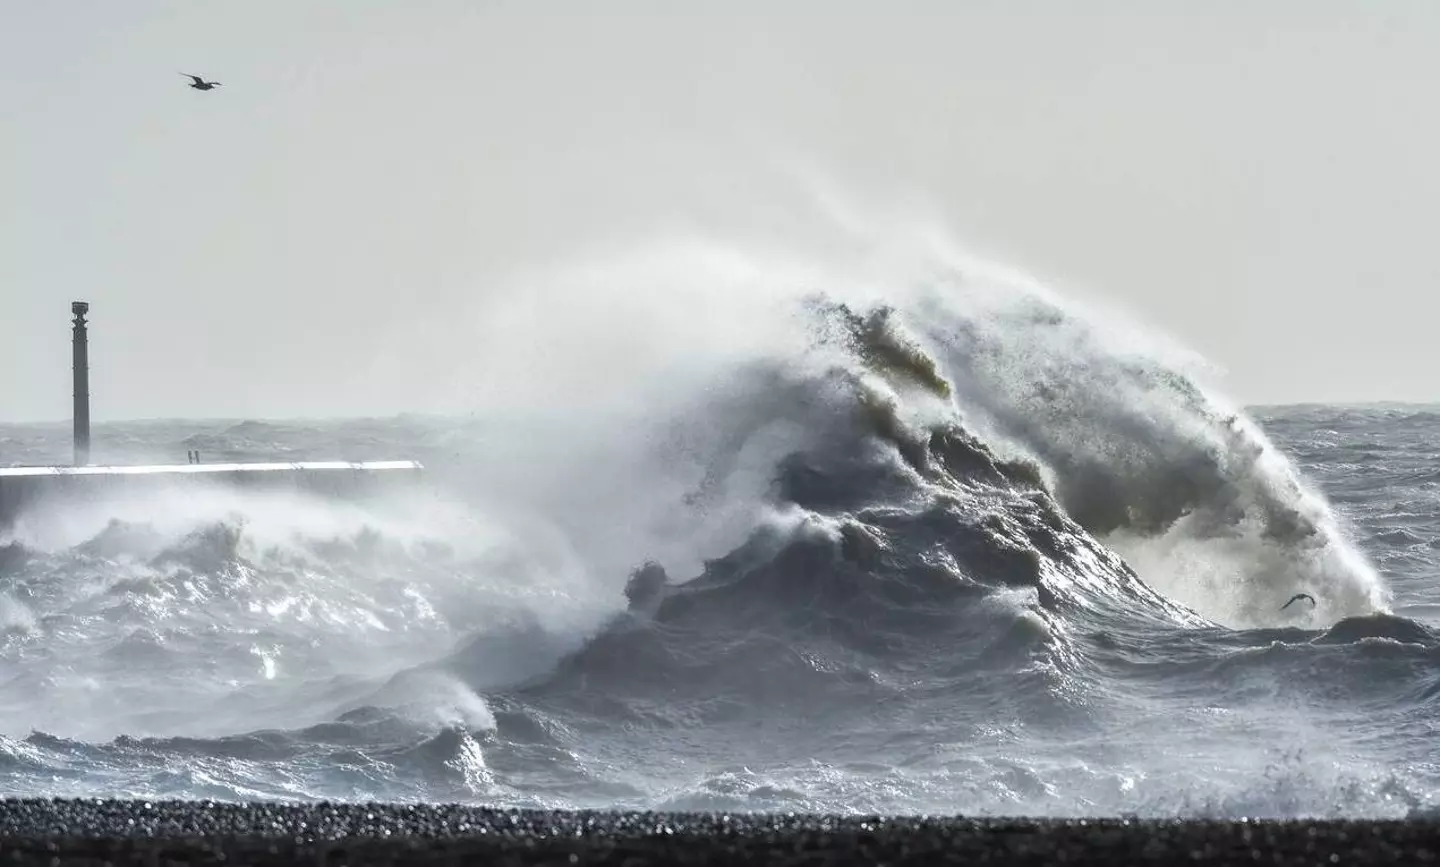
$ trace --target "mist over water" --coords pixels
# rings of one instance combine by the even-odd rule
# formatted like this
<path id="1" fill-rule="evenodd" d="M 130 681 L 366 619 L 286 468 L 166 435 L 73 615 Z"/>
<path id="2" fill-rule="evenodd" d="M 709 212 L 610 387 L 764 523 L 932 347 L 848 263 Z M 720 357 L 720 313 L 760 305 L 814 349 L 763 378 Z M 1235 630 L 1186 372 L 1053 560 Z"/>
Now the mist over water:
<path id="1" fill-rule="evenodd" d="M 1255 420 L 1207 385 L 1204 365 L 1139 323 L 1077 303 L 1009 270 L 973 258 L 924 226 L 840 251 L 674 236 L 520 274 L 428 333 L 428 346 L 474 414 L 328 422 L 152 422 L 97 428 L 96 458 L 157 460 L 197 447 L 209 458 L 419 458 L 431 485 L 373 508 L 286 496 L 191 490 L 153 499 L 81 502 L 25 515 L 0 545 L 0 774 L 7 794 L 459 800 L 511 804 L 1042 814 L 1386 815 L 1428 808 L 1438 788 L 1425 754 L 1436 639 L 1425 617 L 1395 605 L 1371 552 L 1425 549 L 1439 509 L 1427 494 L 1404 539 L 1386 537 L 1383 491 L 1330 471 L 1317 437 L 1342 445 L 1388 435 L 1389 417 L 1338 411 L 1324 422 Z M 64 430 L 0 428 L 5 460 L 61 459 Z M 1410 607 L 1431 561 L 1424 551 L 1396 570 Z M 1329 504 L 1317 477 L 1347 490 L 1347 513 Z M 1280 609 L 1300 591 L 1316 600 Z"/>

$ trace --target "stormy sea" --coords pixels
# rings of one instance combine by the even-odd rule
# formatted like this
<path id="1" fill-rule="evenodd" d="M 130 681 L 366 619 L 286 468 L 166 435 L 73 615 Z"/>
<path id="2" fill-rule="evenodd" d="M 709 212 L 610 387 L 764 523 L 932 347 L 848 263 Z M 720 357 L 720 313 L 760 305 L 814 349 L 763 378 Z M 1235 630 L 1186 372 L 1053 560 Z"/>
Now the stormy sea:
<path id="1" fill-rule="evenodd" d="M 1399 817 L 1428 815 L 1440 801 L 1435 705 L 1440 692 L 1440 469 L 1434 464 L 1440 408 L 1387 405 L 1248 407 L 1230 401 L 1206 361 L 1127 317 L 945 247 L 926 244 L 851 267 L 706 244 L 681 245 L 527 276 L 524 289 L 446 326 L 475 352 L 473 364 L 446 370 L 471 410 L 342 420 L 149 420 L 95 425 L 94 462 L 278 460 L 415 458 L 426 465 L 424 482 L 371 503 L 194 485 L 162 495 L 112 494 L 30 509 L 0 534 L 0 796 L 441 802 L 528 807 L 1054 816 Z M 71 429 L 66 422 L 0 426 L 0 465 L 68 462 Z"/>

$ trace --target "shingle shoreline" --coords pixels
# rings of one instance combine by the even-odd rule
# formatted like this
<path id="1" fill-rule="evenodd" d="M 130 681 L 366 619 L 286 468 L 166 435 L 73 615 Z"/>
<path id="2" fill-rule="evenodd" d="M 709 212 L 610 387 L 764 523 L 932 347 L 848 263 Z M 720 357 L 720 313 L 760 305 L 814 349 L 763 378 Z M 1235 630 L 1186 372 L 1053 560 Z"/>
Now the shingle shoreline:
<path id="1" fill-rule="evenodd" d="M 519 865 L 772 864 L 918 864 L 1063 865 L 1181 864 L 1230 865 L 1440 864 L 1440 823 L 1433 821 L 1245 821 L 989 819 L 761 814 L 521 811 L 444 805 L 219 803 L 215 801 L 0 800 L 0 866 L 40 864 L 252 865 L 491 864 Z"/>

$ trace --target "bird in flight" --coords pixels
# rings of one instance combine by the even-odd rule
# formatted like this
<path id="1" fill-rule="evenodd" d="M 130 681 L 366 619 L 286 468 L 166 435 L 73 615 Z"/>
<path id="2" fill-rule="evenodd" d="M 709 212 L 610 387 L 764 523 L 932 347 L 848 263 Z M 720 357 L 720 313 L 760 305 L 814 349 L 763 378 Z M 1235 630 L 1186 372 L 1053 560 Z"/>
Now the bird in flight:
<path id="1" fill-rule="evenodd" d="M 209 90 L 216 86 L 220 86 L 221 82 L 206 82 L 201 77 L 190 74 L 182 73 L 181 74 L 194 80 L 189 86 L 199 90 Z"/>
<path id="2" fill-rule="evenodd" d="M 1313 607 L 1316 603 L 1313 597 L 1306 593 L 1297 593 L 1283 606 L 1282 606 L 1280 610 L 1287 608 L 1292 604 L 1302 599 L 1308 600 Z"/>

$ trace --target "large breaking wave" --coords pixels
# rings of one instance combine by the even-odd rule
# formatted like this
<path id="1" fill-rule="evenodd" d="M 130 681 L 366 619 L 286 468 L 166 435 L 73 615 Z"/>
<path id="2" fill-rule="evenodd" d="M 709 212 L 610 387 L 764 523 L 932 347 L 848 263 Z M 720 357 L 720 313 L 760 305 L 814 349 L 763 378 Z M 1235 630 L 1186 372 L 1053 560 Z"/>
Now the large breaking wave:
<path id="1" fill-rule="evenodd" d="M 1026 278 L 941 247 L 927 236 L 926 243 L 822 268 L 813 262 L 697 243 L 669 246 L 660 254 L 597 261 L 526 282 L 523 300 L 513 307 L 487 307 L 481 344 L 498 343 L 506 357 L 485 353 L 479 394 L 486 402 L 509 391 L 493 382 L 543 382 L 642 445 L 643 483 L 652 491 L 657 480 L 681 487 L 652 494 L 658 514 L 700 516 L 692 526 L 655 534 L 652 551 L 639 539 L 626 556 L 678 557 L 679 572 L 695 571 L 694 551 L 721 553 L 736 543 L 757 507 L 818 509 L 776 479 L 789 462 L 812 461 L 850 510 L 943 491 L 1004 491 L 1022 498 L 1050 498 L 1082 531 L 1074 535 L 1122 552 L 1150 586 L 1208 618 L 1241 627 L 1276 623 L 1276 610 L 1295 592 L 1311 592 L 1318 601 L 1311 624 L 1384 608 L 1385 594 L 1375 574 L 1346 537 L 1329 507 L 1239 409 L 1205 387 L 1184 353 L 1113 317 L 1087 315 Z M 549 339 L 521 347 L 499 335 L 521 319 L 546 322 L 548 331 L 573 298 L 585 298 L 582 317 L 561 321 Z M 996 501 L 989 507 L 1001 517 L 1024 506 Z M 692 491 L 682 485 L 698 469 L 703 475 Z M 666 548 L 679 538 L 684 548 L 673 556 Z"/>
<path id="2" fill-rule="evenodd" d="M 1167 734 L 1149 703 L 1182 698 L 1203 674 L 1225 692 L 1223 668 L 1278 641 L 1313 649 L 1383 637 L 1432 653 L 1429 631 L 1387 616 L 1387 593 L 1326 504 L 1245 415 L 1206 387 L 1184 355 L 1115 320 L 1087 314 L 1030 281 L 933 245 L 826 266 L 755 250 L 686 243 L 517 278 L 516 290 L 451 323 L 473 354 L 453 361 L 480 412 L 468 421 L 409 418 L 326 427 L 243 425 L 201 433 L 208 452 L 318 449 L 339 439 L 415 449 L 436 475 L 436 496 L 398 501 L 379 516 L 301 500 L 211 492 L 183 503 L 119 502 L 26 517 L 0 555 L 0 631 L 17 673 L 0 686 L 0 732 L 47 731 L 5 744 L 19 780 L 91 763 L 126 791 L 309 797 L 463 797 L 529 802 L 905 809 L 909 805 L 1072 812 L 1090 805 L 1223 811 L 1233 787 L 1180 803 L 1156 781 L 1142 798 L 1132 756 L 1105 753 L 1081 770 L 1062 745 L 1125 725 Z M 1056 795 L 1056 783 L 1078 775 L 1107 794 Z M 1301 591 L 1316 604 L 1280 607 Z"/>

